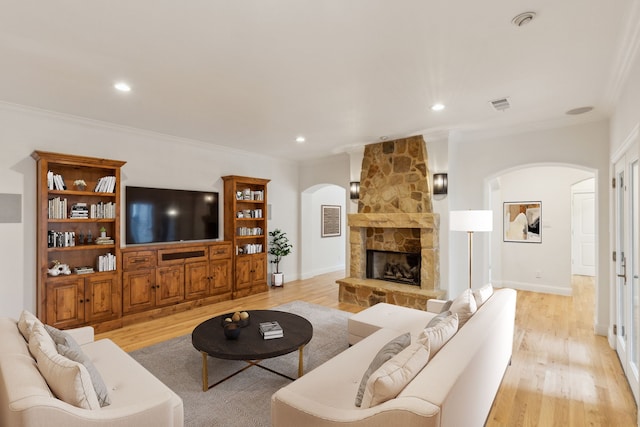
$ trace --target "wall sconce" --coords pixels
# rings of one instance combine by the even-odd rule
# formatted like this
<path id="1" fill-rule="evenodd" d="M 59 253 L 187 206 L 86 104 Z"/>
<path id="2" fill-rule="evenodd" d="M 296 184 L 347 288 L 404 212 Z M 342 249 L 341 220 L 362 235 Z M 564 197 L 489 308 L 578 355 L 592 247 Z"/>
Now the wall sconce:
<path id="1" fill-rule="evenodd" d="M 359 198 L 360 186 L 360 182 L 355 181 L 351 181 L 353 182 L 350 182 L 350 199 L 353 200 L 358 200 Z"/>
<path id="2" fill-rule="evenodd" d="M 448 191 L 448 173 L 438 173 L 433 175 L 433 193 L 436 195 L 446 195 Z"/>

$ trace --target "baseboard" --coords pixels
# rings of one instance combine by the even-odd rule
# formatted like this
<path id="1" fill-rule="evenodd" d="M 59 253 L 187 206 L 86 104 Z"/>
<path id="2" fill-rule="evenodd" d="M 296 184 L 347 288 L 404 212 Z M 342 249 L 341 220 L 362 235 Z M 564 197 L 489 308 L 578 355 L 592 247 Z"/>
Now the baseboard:
<path id="1" fill-rule="evenodd" d="M 527 291 L 560 295 L 565 296 L 572 296 L 572 289 L 556 286 L 522 282 L 504 281 L 495 281 L 495 287 L 502 287 L 511 288 L 519 290 Z"/>
<path id="2" fill-rule="evenodd" d="M 345 264 L 340 264 L 342 265 L 337 265 L 324 268 L 315 270 L 308 272 L 301 273 L 300 278 L 302 280 L 308 279 L 322 274 L 330 273 L 338 271 L 344 271 L 345 269 Z"/>

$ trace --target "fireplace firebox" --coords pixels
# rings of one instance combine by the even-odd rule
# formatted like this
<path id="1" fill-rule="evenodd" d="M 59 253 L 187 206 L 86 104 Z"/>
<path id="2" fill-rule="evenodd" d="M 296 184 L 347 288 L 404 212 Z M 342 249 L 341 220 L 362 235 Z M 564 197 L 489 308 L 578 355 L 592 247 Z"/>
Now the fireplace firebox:
<path id="1" fill-rule="evenodd" d="M 416 286 L 420 287 L 421 263 L 421 253 L 396 252 L 390 251 L 367 250 L 366 265 L 366 277 L 372 279 L 376 279 Z"/>

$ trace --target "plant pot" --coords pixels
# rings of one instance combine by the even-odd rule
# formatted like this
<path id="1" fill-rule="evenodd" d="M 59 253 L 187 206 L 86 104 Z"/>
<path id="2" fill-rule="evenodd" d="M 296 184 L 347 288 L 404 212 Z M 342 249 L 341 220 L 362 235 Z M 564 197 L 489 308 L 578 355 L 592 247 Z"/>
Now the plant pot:
<path id="1" fill-rule="evenodd" d="M 284 282 L 284 274 L 282 273 L 272 273 L 271 278 L 271 285 L 275 287 L 278 287 L 283 286 Z"/>

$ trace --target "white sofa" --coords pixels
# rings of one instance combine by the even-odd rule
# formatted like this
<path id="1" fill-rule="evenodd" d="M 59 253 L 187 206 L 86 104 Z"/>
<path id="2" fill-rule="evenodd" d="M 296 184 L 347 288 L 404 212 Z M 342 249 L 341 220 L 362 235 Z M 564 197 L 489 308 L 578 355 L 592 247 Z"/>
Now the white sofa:
<path id="1" fill-rule="evenodd" d="M 371 334 L 320 366 L 276 392 L 271 401 L 272 427 L 293 426 L 380 426 L 399 425 L 406 426 L 471 427 L 484 425 L 512 354 L 516 300 L 516 292 L 511 289 L 499 289 L 487 300 L 396 397 L 369 408 L 355 407 L 355 397 L 363 375 L 372 359 L 385 344 L 403 332 L 411 332 L 413 343 L 434 313 L 418 314 L 424 321 L 414 321 L 410 326 L 398 318 L 406 308 L 399 309 L 397 319 L 378 329 L 374 326 Z M 415 318 L 417 313 L 410 313 Z"/>
<path id="2" fill-rule="evenodd" d="M 0 425 L 9 427 L 38 426 L 82 427 L 98 425 L 103 426 L 170 427 L 183 426 L 183 404 L 181 398 L 110 340 L 106 339 L 94 341 L 93 328 L 88 327 L 65 331 L 71 335 L 91 361 L 104 381 L 111 401 L 110 405 L 95 409 L 83 409 L 67 403 L 55 397 L 39 370 L 36 361 L 30 352 L 28 344 L 18 328 L 16 320 L 0 317 Z"/>

